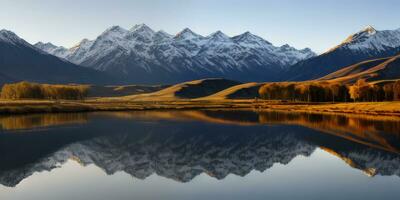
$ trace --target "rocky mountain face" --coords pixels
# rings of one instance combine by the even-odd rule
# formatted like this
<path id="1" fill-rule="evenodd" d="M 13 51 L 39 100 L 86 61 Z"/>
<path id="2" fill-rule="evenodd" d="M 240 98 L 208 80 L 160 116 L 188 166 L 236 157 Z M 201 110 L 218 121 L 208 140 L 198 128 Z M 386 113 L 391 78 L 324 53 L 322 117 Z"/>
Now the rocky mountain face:
<path id="1" fill-rule="evenodd" d="M 91 69 L 81 67 L 44 52 L 33 46 L 10 31 L 6 30 L 0 30 L 0 66 L 1 70 L 0 79 L 0 84 L 1 84 L 23 80 L 45 83 L 94 83 L 99 84 L 112 83 L 113 79 L 107 74 Z"/>
<path id="2" fill-rule="evenodd" d="M 298 50 L 288 45 L 277 47 L 260 37 L 247 32 L 237 36 L 230 37 L 219 31 L 205 37 L 195 33 L 187 28 L 173 36 L 163 31 L 154 31 L 144 24 L 133 26 L 129 31 L 116 25 L 110 28 L 93 40 L 84 39 L 77 46 L 70 48 L 58 47 L 49 43 L 44 44 L 40 42 L 34 45 L 44 51 L 79 65 L 110 73 L 130 82 L 143 83 L 173 83 L 204 78 L 220 77 L 242 81 L 256 81 L 277 80 L 276 74 L 298 62 L 315 56 L 316 54 L 309 49 Z"/>
<path id="3" fill-rule="evenodd" d="M 370 26 L 369 26 L 364 29 L 350 36 L 340 44 L 326 52 L 318 56 L 299 62 L 291 67 L 281 76 L 282 80 L 288 80 L 299 81 L 315 79 L 319 78 L 348 66 L 362 61 L 397 55 L 400 51 L 400 29 L 379 31 Z"/>

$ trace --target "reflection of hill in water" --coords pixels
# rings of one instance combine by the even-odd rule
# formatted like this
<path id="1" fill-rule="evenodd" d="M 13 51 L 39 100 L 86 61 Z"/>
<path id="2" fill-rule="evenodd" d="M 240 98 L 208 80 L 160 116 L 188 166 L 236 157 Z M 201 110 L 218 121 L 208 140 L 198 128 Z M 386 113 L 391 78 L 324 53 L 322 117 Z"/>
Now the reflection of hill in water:
<path id="1" fill-rule="evenodd" d="M 372 134 L 377 131 L 382 133 L 377 122 L 373 125 L 367 125 L 362 122 L 357 123 L 367 127 L 375 127 L 374 129 L 368 128 L 367 134 L 341 132 L 342 136 L 338 137 L 318 131 L 298 126 L 231 126 L 240 122 L 245 125 L 256 124 L 261 122 L 278 123 L 281 117 L 271 113 L 259 115 L 251 112 L 215 112 L 188 111 L 184 112 L 146 112 L 146 114 L 132 113 L 119 113 L 117 117 L 111 117 L 104 114 L 92 114 L 88 122 L 72 129 L 63 127 L 40 131 L 33 134 L 11 134 L 5 133 L 0 136 L 0 183 L 7 186 L 14 186 L 35 172 L 48 171 L 71 159 L 75 159 L 83 165 L 94 164 L 102 169 L 108 174 L 123 171 L 135 177 L 142 179 L 148 177 L 153 173 L 182 182 L 188 182 L 201 173 L 205 173 L 220 180 L 230 174 L 244 176 L 253 170 L 264 171 L 277 163 L 287 164 L 295 157 L 299 155 L 309 156 L 315 148 L 319 147 L 341 158 L 352 167 L 362 170 L 371 175 L 395 175 L 400 176 L 400 157 L 397 150 L 398 136 L 389 132 L 381 135 Z M 285 123 L 294 124 L 305 119 L 314 119 L 303 122 L 309 127 L 319 129 L 308 124 L 316 121 L 324 123 L 311 117 L 298 117 L 289 115 L 284 119 Z M 340 128 L 351 127 L 354 122 L 342 122 L 347 120 L 340 119 L 335 121 L 342 123 Z M 197 122 L 197 120 L 205 121 L 216 120 L 217 124 Z M 175 119 L 172 121 L 158 121 L 164 119 Z"/>
<path id="2" fill-rule="evenodd" d="M 139 114 L 134 112 L 130 113 L 108 113 L 111 115 L 122 118 L 133 119 L 149 119 L 154 120 L 158 119 L 173 120 L 181 120 L 188 121 L 190 120 L 207 122 L 219 124 L 244 125 L 257 125 L 261 124 L 280 125 L 298 125 L 314 129 L 326 133 L 345 138 L 352 141 L 388 151 L 400 153 L 400 117 L 382 116 L 354 115 L 334 114 L 293 113 L 287 112 L 263 112 L 241 111 L 216 111 L 208 110 L 206 111 L 190 111 L 168 112 L 156 112 L 158 111 L 142 112 L 145 114 Z"/>

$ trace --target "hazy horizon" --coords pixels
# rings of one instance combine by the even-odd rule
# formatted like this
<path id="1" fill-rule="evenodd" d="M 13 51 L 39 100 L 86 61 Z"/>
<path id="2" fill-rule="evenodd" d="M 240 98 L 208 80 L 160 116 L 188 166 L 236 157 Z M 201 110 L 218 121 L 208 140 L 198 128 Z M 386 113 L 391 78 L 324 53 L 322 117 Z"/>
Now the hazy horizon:
<path id="1" fill-rule="evenodd" d="M 364 1 L 359 0 L 348 2 L 343 0 L 320 2 L 312 0 L 299 1 L 287 0 L 277 2 L 256 0 L 251 1 L 223 0 L 216 2 L 210 0 L 196 1 L 188 0 L 184 1 L 180 0 L 160 1 L 162 0 L 140 1 L 116 0 L 112 2 L 87 0 L 83 2 L 75 0 L 70 1 L 62 0 L 57 1 L 45 0 L 32 2 L 27 0 L 16 1 L 2 0 L 0 16 L 4 20 L 0 21 L 0 29 L 7 29 L 13 31 L 32 44 L 39 41 L 48 42 L 67 47 L 71 47 L 84 38 L 93 39 L 110 26 L 117 25 L 128 29 L 136 24 L 144 23 L 155 30 L 163 30 L 171 34 L 175 34 L 187 27 L 202 35 L 207 35 L 218 30 L 232 36 L 248 31 L 260 36 L 277 46 L 288 44 L 297 48 L 309 48 L 318 53 L 323 52 L 345 39 L 348 35 L 356 32 L 370 24 L 378 30 L 395 29 L 400 28 L 397 20 L 400 16 L 396 9 L 400 3 L 393 0 L 382 1 L 378 4 L 372 0 Z"/>

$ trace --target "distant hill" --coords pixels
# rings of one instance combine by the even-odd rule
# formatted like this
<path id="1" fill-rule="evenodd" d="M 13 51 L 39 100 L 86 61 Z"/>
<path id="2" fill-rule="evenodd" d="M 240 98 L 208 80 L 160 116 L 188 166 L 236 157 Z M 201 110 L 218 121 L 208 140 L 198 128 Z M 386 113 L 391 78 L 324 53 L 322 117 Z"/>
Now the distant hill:
<path id="1" fill-rule="evenodd" d="M 390 57 L 372 60 L 364 61 L 360 63 L 346 67 L 340 70 L 323 77 L 317 80 L 337 82 L 346 83 L 351 83 L 355 82 L 359 79 L 365 79 L 368 81 L 378 81 L 396 79 L 400 79 L 400 55 Z"/>
<path id="2" fill-rule="evenodd" d="M 400 29 L 393 30 L 378 31 L 371 27 L 370 26 L 350 36 L 339 45 L 320 55 L 300 62 L 289 68 L 286 72 L 282 74 L 281 79 L 291 81 L 301 81 L 317 79 L 339 70 L 347 66 L 358 63 L 362 61 L 385 57 L 394 56 L 400 52 Z"/>
<path id="3" fill-rule="evenodd" d="M 215 79 L 206 79 L 198 80 L 177 84 L 156 92 L 144 94 L 134 95 L 123 97 L 131 100 L 167 100 L 186 99 L 190 99 L 203 97 L 208 96 L 228 88 L 232 87 L 232 86 L 241 84 L 240 82 L 224 79 L 213 78 Z"/>
<path id="4" fill-rule="evenodd" d="M 78 66 L 69 62 L 44 52 L 26 42 L 11 31 L 4 30 L 0 30 L 0 70 L 1 68 L 0 81 L 1 84 L 22 80 L 44 83 L 82 83 L 105 84 L 115 83 L 112 77 L 102 72 Z"/>

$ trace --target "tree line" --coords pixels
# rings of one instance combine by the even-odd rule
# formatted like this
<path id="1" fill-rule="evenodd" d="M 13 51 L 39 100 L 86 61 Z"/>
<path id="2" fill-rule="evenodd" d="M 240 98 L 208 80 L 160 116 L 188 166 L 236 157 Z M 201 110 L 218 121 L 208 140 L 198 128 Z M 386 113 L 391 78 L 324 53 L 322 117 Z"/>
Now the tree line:
<path id="1" fill-rule="evenodd" d="M 56 85 L 44 84 L 32 83 L 25 81 L 11 84 L 4 84 L 1 90 L 1 99 L 42 99 L 57 100 L 61 99 L 70 100 L 82 100 L 87 96 L 89 87 L 82 85 Z"/>
<path id="2" fill-rule="evenodd" d="M 392 101 L 400 100 L 400 80 L 395 82 L 379 84 L 372 84 L 367 82 L 363 79 L 359 79 L 356 83 L 349 85 L 339 83 L 323 82 L 285 82 L 267 83 L 260 87 L 259 92 L 260 97 L 264 99 L 271 100 L 305 101 L 308 102 L 330 102 L 367 101 Z"/>

